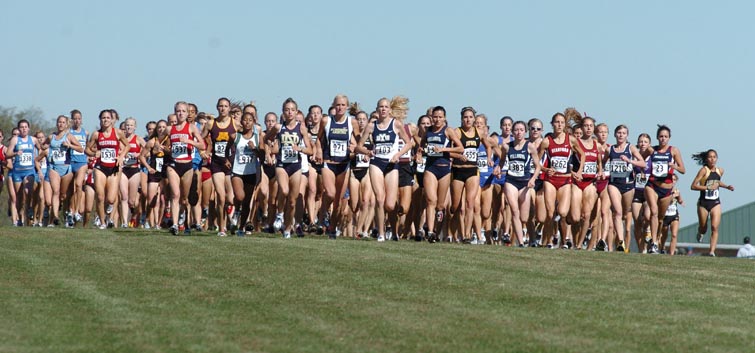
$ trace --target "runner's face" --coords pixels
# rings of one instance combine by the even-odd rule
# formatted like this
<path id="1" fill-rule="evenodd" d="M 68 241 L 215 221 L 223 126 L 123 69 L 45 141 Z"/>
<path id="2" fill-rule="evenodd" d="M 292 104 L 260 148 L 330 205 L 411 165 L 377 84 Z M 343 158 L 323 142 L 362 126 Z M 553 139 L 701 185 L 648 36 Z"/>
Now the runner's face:
<path id="1" fill-rule="evenodd" d="M 197 114 L 197 112 L 195 108 L 194 107 L 190 105 L 188 109 L 188 116 L 191 121 L 192 121 L 196 118 Z"/>
<path id="2" fill-rule="evenodd" d="M 100 120 L 100 124 L 102 128 L 108 128 L 112 126 L 112 116 L 110 112 L 105 112 L 101 115 Z"/>
<path id="3" fill-rule="evenodd" d="M 155 127 L 156 129 L 156 124 L 150 124 L 148 125 L 147 126 L 147 135 L 149 136 L 153 134 L 154 132 Z"/>
<path id="4" fill-rule="evenodd" d="M 227 117 L 229 114 L 230 109 L 230 105 L 228 101 L 224 100 L 220 100 L 222 101 L 219 101 L 216 107 L 219 115 L 221 117 Z"/>
<path id="5" fill-rule="evenodd" d="M 502 133 L 504 136 L 508 136 L 511 134 L 512 128 L 512 123 L 510 120 L 506 119 L 501 125 L 501 129 Z"/>
<path id="6" fill-rule="evenodd" d="M 575 129 L 573 132 L 573 136 L 578 139 L 582 139 L 583 135 L 583 130 L 581 129 Z"/>
<path id="7" fill-rule="evenodd" d="M 254 125 L 253 117 L 250 115 L 246 115 L 242 117 L 242 126 L 245 131 L 248 131 L 252 129 Z"/>
<path id="8" fill-rule="evenodd" d="M 584 134 L 583 136 L 585 139 L 590 138 L 593 136 L 594 132 L 594 126 L 595 128 L 594 122 L 588 119 L 587 119 L 583 121 L 582 130 Z"/>
<path id="9" fill-rule="evenodd" d="M 74 129 L 78 129 L 81 125 L 82 121 L 82 115 L 78 113 L 77 113 L 72 116 L 72 126 Z"/>
<path id="10" fill-rule="evenodd" d="M 475 117 L 473 112 L 468 110 L 466 111 L 465 111 L 462 117 L 462 123 L 464 128 L 467 129 L 473 127 L 475 122 Z"/>
<path id="11" fill-rule="evenodd" d="M 606 126 L 601 126 L 597 129 L 597 133 L 596 136 L 598 137 L 598 141 L 601 143 L 606 143 L 608 135 L 608 127 Z"/>
<path id="12" fill-rule="evenodd" d="M 64 131 L 67 127 L 68 123 L 66 118 L 62 117 L 61 117 L 57 119 L 57 121 L 56 125 L 59 132 L 60 132 Z"/>
<path id="13" fill-rule="evenodd" d="M 36 135 L 36 137 L 37 139 L 40 144 L 44 144 L 46 141 L 46 137 L 44 133 L 41 132 Z"/>
<path id="14" fill-rule="evenodd" d="M 134 133 L 135 129 L 135 124 L 133 121 L 129 120 L 128 120 L 125 125 L 125 132 L 130 135 Z"/>
<path id="15" fill-rule="evenodd" d="M 526 130 L 525 125 L 520 123 L 515 125 L 512 130 L 513 132 L 514 138 L 518 140 L 524 139 Z"/>
<path id="16" fill-rule="evenodd" d="M 160 122 L 157 126 L 159 136 L 160 135 L 165 135 L 167 130 L 167 123 L 163 122 Z"/>
<path id="17" fill-rule="evenodd" d="M 347 109 L 348 101 L 343 97 L 337 97 L 333 102 L 335 110 L 335 116 L 338 117 L 345 115 Z"/>
<path id="18" fill-rule="evenodd" d="M 420 122 L 420 126 L 424 127 L 426 129 L 432 126 L 432 122 L 431 118 L 427 117 L 424 117 Z"/>
<path id="19" fill-rule="evenodd" d="M 366 127 L 368 120 L 367 115 L 364 113 L 359 113 L 356 118 L 357 118 L 357 122 L 360 128 L 360 130 L 364 129 Z"/>
<path id="20" fill-rule="evenodd" d="M 662 130 L 658 133 L 657 137 L 660 146 L 664 147 L 668 145 L 670 138 L 669 132 L 666 130 Z"/>
<path id="21" fill-rule="evenodd" d="M 322 118 L 322 110 L 318 108 L 313 108 L 310 115 L 311 120 L 314 125 L 315 125 L 319 124 Z"/>
<path id="22" fill-rule="evenodd" d="M 377 111 L 380 118 L 387 118 L 390 114 L 390 107 L 389 102 L 387 99 L 383 99 L 378 102 Z"/>
<path id="23" fill-rule="evenodd" d="M 183 104 L 179 104 L 179 105 L 175 107 L 175 111 L 174 112 L 176 116 L 177 120 L 178 123 L 182 123 L 185 122 L 188 116 L 188 112 L 187 105 Z"/>
<path id="24" fill-rule="evenodd" d="M 706 161 L 709 167 L 710 166 L 715 166 L 717 162 L 717 153 L 713 151 L 709 151 L 706 157 Z"/>
<path id="25" fill-rule="evenodd" d="M 563 133 L 565 125 L 565 121 L 564 117 L 560 116 L 558 116 L 553 120 L 552 124 L 553 132 L 557 134 Z"/>
<path id="26" fill-rule="evenodd" d="M 615 138 L 616 136 L 617 143 L 622 144 L 625 142 L 626 142 L 627 135 L 628 133 L 627 129 L 621 128 L 615 132 Z"/>
<path id="27" fill-rule="evenodd" d="M 433 126 L 437 128 L 440 128 L 444 126 L 446 120 L 444 112 L 440 110 L 439 110 L 432 112 L 432 116 Z"/>
<path id="28" fill-rule="evenodd" d="M 297 112 L 297 107 L 294 103 L 290 102 L 284 106 L 283 113 L 284 118 L 286 122 L 290 122 L 294 120 L 296 116 Z"/>
<path id="29" fill-rule="evenodd" d="M 542 124 L 541 124 L 537 122 L 533 122 L 530 126 L 529 130 L 530 132 L 530 138 L 540 138 L 542 134 Z"/>
<path id="30" fill-rule="evenodd" d="M 480 131 L 484 131 L 486 124 L 485 119 L 481 117 L 477 117 L 476 119 L 475 117 L 475 127 Z"/>
<path id="31" fill-rule="evenodd" d="M 265 125 L 267 130 L 268 130 L 272 129 L 275 125 L 277 120 L 277 117 L 273 114 L 267 114 L 265 118 Z"/>
<path id="32" fill-rule="evenodd" d="M 642 151 L 646 150 L 649 146 L 650 142 L 647 138 L 643 136 L 638 139 L 638 146 L 641 151 Z"/>
<path id="33" fill-rule="evenodd" d="M 26 137 L 28 135 L 29 129 L 29 125 L 25 123 L 23 123 L 18 126 L 18 136 L 22 137 Z"/>

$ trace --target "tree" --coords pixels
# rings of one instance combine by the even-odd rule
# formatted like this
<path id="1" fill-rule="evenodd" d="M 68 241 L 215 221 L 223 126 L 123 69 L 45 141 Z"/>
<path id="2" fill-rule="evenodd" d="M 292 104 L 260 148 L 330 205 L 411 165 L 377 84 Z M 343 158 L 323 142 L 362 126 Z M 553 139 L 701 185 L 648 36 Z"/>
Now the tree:
<path id="1" fill-rule="evenodd" d="M 25 119 L 29 121 L 30 125 L 30 134 L 36 133 L 38 131 L 43 131 L 47 133 L 53 130 L 55 125 L 54 121 L 45 118 L 41 109 L 35 107 L 19 110 L 15 107 L 8 107 L 0 106 L 0 128 L 4 133 L 5 141 L 2 142 L 7 145 L 7 143 L 12 136 L 11 132 L 17 125 L 18 121 Z"/>

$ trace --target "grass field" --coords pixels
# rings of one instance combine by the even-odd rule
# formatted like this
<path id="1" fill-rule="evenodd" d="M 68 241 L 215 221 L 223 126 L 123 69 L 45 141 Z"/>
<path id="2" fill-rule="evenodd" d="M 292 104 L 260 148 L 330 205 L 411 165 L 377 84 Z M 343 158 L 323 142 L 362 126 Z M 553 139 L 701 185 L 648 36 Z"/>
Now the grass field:
<path id="1" fill-rule="evenodd" d="M 406 242 L 390 243 L 345 240 L 329 241 L 320 237 L 284 240 L 271 236 L 217 238 L 213 236 L 172 237 L 164 233 L 2 227 L 0 233 L 0 352 L 205 352 L 328 352 L 339 351 L 412 352 L 755 352 L 755 262 L 721 258 L 659 256 Z"/>

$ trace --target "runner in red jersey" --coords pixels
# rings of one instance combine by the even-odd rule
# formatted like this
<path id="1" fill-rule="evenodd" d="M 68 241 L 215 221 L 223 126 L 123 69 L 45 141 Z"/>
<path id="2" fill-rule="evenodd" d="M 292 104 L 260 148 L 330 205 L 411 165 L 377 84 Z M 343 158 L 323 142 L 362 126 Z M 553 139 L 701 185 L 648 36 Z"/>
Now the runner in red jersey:
<path id="1" fill-rule="evenodd" d="M 140 170 L 140 166 L 138 158 L 143 147 L 146 143 L 142 137 L 138 136 L 135 132 L 136 124 L 136 120 L 130 117 L 124 121 L 125 127 L 125 135 L 128 140 L 128 151 L 123 165 L 120 179 L 121 201 L 120 215 L 122 228 L 126 228 L 130 226 L 136 227 L 137 213 L 141 213 L 137 208 L 140 200 L 139 189 L 141 179 Z M 146 189 L 142 191 L 146 195 Z"/>
<path id="2" fill-rule="evenodd" d="M 173 211 L 173 218 L 179 220 L 171 226 L 171 233 L 178 236 L 179 224 L 185 223 L 186 219 L 185 211 L 188 209 L 188 196 L 192 181 L 193 173 L 189 173 L 192 169 L 193 149 L 197 147 L 200 151 L 206 149 L 200 133 L 195 125 L 187 122 L 188 112 L 188 103 L 179 100 L 174 106 L 174 112 L 176 116 L 177 123 L 171 127 L 169 137 L 171 156 L 171 162 L 167 168 L 168 180 L 172 198 L 171 207 Z M 186 227 L 187 232 L 190 229 Z"/>
<path id="3" fill-rule="evenodd" d="M 578 247 L 582 245 L 585 239 L 588 229 L 590 229 L 595 218 L 593 215 L 593 210 L 598 197 L 595 184 L 598 174 L 602 173 L 601 162 L 601 156 L 598 149 L 599 145 L 593 138 L 595 123 L 591 117 L 584 117 L 578 116 L 575 120 L 575 136 L 578 129 L 582 136 L 577 141 L 584 153 L 579 155 L 580 164 L 577 166 L 582 172 L 582 181 L 575 180 L 572 187 L 571 218 L 576 226 L 575 243 Z"/>
<path id="4" fill-rule="evenodd" d="M 100 129 L 91 134 L 86 151 L 87 155 L 97 157 L 93 173 L 95 185 L 95 192 L 98 198 L 97 210 L 101 222 L 100 230 L 108 226 L 112 226 L 112 221 L 105 217 L 112 212 L 117 197 L 120 174 L 119 168 L 123 165 L 125 157 L 128 152 L 128 141 L 122 131 L 114 128 L 114 110 L 104 110 L 99 113 Z"/>

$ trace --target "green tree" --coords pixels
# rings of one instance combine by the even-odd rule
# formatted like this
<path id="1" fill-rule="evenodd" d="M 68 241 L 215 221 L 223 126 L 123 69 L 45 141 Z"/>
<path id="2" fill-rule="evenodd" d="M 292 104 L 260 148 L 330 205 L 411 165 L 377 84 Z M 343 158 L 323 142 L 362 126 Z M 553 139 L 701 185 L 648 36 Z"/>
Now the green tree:
<path id="1" fill-rule="evenodd" d="M 0 105 L 0 128 L 4 133 L 5 141 L 2 142 L 7 145 L 8 142 L 12 136 L 11 132 L 17 125 L 18 121 L 25 119 L 30 122 L 30 133 L 34 133 L 38 131 L 42 131 L 49 133 L 55 127 L 54 119 L 45 118 L 41 109 L 34 107 L 32 107 L 20 110 L 15 107 L 6 107 Z"/>

